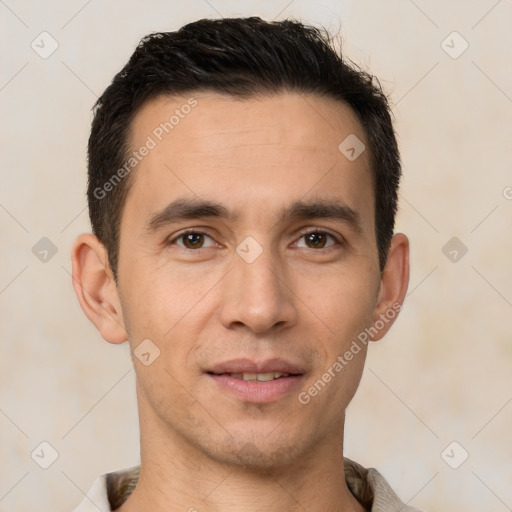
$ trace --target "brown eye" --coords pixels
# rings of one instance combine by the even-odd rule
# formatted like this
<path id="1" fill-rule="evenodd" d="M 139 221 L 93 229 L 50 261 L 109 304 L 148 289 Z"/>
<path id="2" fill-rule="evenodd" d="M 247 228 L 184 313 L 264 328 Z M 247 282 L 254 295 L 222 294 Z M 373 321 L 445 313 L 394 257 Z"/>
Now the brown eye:
<path id="1" fill-rule="evenodd" d="M 306 243 L 309 247 L 314 248 L 322 248 L 325 246 L 326 242 L 326 235 L 322 233 L 310 233 L 306 235 L 305 236 Z"/>
<path id="2" fill-rule="evenodd" d="M 320 249 L 325 249 L 331 246 L 336 245 L 336 240 L 334 236 L 329 233 L 321 231 L 311 231 L 311 232 L 303 234 L 299 240 L 298 246 L 303 248 Z M 300 243 L 303 239 L 304 243 Z"/>
<path id="3" fill-rule="evenodd" d="M 195 249 L 199 249 L 215 245 L 212 238 L 206 234 L 199 231 L 188 231 L 176 237 L 171 243 L 176 243 L 179 247 L 192 250 Z"/>
<path id="4" fill-rule="evenodd" d="M 203 235 L 199 233 L 189 233 L 183 236 L 184 246 L 190 249 L 194 249 L 202 246 L 204 242 L 204 235 Z"/>

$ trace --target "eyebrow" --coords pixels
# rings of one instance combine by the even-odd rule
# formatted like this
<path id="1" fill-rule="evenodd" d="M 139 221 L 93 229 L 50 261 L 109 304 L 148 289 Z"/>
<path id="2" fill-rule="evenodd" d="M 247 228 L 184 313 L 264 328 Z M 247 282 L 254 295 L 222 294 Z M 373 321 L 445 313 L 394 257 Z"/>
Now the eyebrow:
<path id="1" fill-rule="evenodd" d="M 202 218 L 234 219 L 239 216 L 235 212 L 231 212 L 222 204 L 211 201 L 194 198 L 181 198 L 172 202 L 160 211 L 149 215 L 144 226 L 144 231 L 149 234 L 156 232 L 168 225 L 181 221 Z M 355 210 L 348 206 L 337 201 L 325 200 L 316 200 L 307 202 L 300 199 L 278 212 L 277 223 L 287 220 L 302 219 L 330 219 L 342 222 L 349 225 L 356 233 L 362 233 L 363 227 L 361 215 Z"/>

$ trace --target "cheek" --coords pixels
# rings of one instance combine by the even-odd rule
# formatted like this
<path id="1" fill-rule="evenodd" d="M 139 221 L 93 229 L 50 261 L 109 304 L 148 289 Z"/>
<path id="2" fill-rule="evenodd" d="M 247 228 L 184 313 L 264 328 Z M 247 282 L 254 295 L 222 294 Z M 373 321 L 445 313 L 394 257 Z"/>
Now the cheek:
<path id="1" fill-rule="evenodd" d="M 318 317 L 338 341 L 337 346 L 341 342 L 346 341 L 348 337 L 356 335 L 362 330 L 370 325 L 378 294 L 378 279 L 370 269 L 347 268 L 336 272 L 332 272 L 327 275 L 319 275 L 302 280 L 300 285 L 304 292 L 305 302 L 312 314 Z"/>
<path id="2" fill-rule="evenodd" d="M 124 300 L 123 305 L 123 313 L 129 318 L 128 323 L 131 327 L 129 334 L 147 336 L 149 334 L 162 341 L 168 338 L 175 329 L 179 328 L 183 319 L 187 318 L 194 309 L 200 302 L 208 289 L 213 285 L 209 282 L 211 277 L 190 273 L 185 270 L 155 265 L 150 268 L 141 266 L 137 269 L 134 264 L 133 271 L 127 270 L 122 288 Z"/>

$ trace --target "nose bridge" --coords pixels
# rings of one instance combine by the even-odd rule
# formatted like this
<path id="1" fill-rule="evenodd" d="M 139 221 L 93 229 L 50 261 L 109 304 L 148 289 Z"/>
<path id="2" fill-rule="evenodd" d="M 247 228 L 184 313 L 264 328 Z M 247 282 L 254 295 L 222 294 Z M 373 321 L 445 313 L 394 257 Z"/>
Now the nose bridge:
<path id="1" fill-rule="evenodd" d="M 263 247 L 253 239 L 245 239 L 237 248 L 234 258 L 232 270 L 229 274 L 227 288 L 225 290 L 221 316 L 223 324 L 227 327 L 242 324 L 255 332 L 264 332 L 278 325 L 283 325 L 295 322 L 295 309 L 279 257 L 272 253 L 271 247 Z"/>

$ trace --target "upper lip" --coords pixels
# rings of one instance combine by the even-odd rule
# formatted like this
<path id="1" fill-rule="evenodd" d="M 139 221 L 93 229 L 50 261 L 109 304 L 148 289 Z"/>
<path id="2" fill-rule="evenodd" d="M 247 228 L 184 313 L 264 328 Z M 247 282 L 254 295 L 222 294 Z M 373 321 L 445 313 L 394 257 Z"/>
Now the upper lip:
<path id="1" fill-rule="evenodd" d="M 280 358 L 275 358 L 257 362 L 246 358 L 240 358 L 219 363 L 214 365 L 207 370 L 208 373 L 220 374 L 227 373 L 251 373 L 255 374 L 275 372 L 293 374 L 304 374 L 304 369 L 300 366 Z"/>

